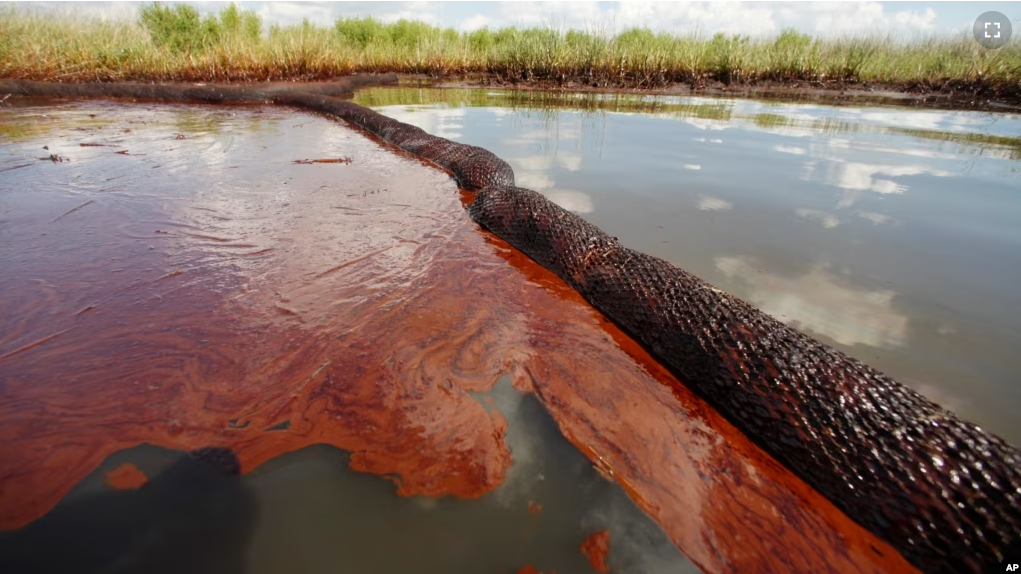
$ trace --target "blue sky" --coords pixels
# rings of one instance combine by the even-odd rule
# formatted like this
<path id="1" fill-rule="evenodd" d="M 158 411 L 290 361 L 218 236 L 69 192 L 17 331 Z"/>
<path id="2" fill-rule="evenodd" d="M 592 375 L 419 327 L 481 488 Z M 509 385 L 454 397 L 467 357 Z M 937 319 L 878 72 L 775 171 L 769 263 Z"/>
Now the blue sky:
<path id="1" fill-rule="evenodd" d="M 305 18 L 320 24 L 330 24 L 338 17 L 373 16 L 387 21 L 408 18 L 463 30 L 510 25 L 548 25 L 615 32 L 637 25 L 678 34 L 698 30 L 709 35 L 718 31 L 770 37 L 788 26 L 819 36 L 871 33 L 905 35 L 969 32 L 974 19 L 984 11 L 994 10 L 1006 14 L 1016 29 L 1021 28 L 1021 1 L 1004 2 L 642 2 L 320 2 L 254 1 L 238 3 L 260 14 L 266 24 L 288 24 L 301 22 Z M 57 6 L 60 11 L 76 11 L 112 17 L 132 17 L 140 3 L 83 2 Z M 224 5 L 219 2 L 193 2 L 201 12 L 215 11 Z"/>

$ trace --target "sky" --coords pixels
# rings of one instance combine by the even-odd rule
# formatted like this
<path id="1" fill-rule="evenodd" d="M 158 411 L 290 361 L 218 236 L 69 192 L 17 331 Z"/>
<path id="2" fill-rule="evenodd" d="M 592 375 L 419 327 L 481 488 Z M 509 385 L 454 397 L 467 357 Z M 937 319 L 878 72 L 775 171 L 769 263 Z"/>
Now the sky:
<path id="1" fill-rule="evenodd" d="M 647 27 L 654 30 L 683 34 L 696 31 L 710 35 L 717 32 L 746 34 L 755 37 L 772 36 L 789 27 L 817 36 L 835 36 L 879 33 L 906 36 L 970 32 L 974 20 L 982 13 L 991 10 L 1003 13 L 1013 22 L 1015 31 L 1021 28 L 1021 1 L 1003 2 L 712 2 L 697 1 L 663 2 L 638 1 L 620 2 L 583 1 L 579 2 L 336 2 L 245 1 L 238 4 L 261 15 L 265 24 L 295 24 L 307 19 L 316 24 L 330 25 L 339 17 L 373 17 L 386 21 L 413 19 L 461 30 L 474 30 L 482 27 L 497 28 L 508 25 L 565 27 L 614 33 L 633 27 Z M 116 18 L 133 17 L 142 2 L 106 3 L 101 1 L 58 5 L 56 9 Z M 192 2 L 202 12 L 219 11 L 224 2 Z M 49 9 L 58 3 L 40 2 L 36 6 Z"/>

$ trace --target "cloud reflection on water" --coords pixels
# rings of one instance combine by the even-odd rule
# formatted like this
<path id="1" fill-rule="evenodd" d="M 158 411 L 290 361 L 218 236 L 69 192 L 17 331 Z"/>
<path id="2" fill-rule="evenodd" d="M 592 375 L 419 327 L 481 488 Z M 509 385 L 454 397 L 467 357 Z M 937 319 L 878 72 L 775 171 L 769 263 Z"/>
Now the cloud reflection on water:
<path id="1" fill-rule="evenodd" d="M 582 192 L 571 190 L 552 190 L 545 194 L 548 199 L 567 210 L 577 213 L 590 213 L 594 211 L 594 206 L 591 196 Z"/>
<path id="2" fill-rule="evenodd" d="M 428 102 L 438 110 L 454 104 L 468 107 L 464 142 L 486 147 L 513 165 L 520 186 L 536 190 L 584 216 L 629 246 L 668 259 L 832 345 L 861 345 L 867 358 L 916 389 L 922 379 L 932 386 L 925 394 L 951 406 L 961 380 L 978 381 L 968 389 L 970 415 L 1013 438 L 1004 390 L 1010 388 L 1009 352 L 988 350 L 1011 345 L 1008 327 L 1017 324 L 1017 298 L 1007 286 L 1017 283 L 1010 253 L 1017 253 L 1017 203 L 1011 200 L 1021 174 L 1021 115 L 843 106 L 672 96 L 661 97 L 505 91 L 434 90 L 398 92 L 378 91 L 396 96 L 365 98 L 379 110 Z M 986 317 L 1002 317 L 1000 331 L 993 333 Z M 968 278 L 958 282 L 951 269 Z"/>
<path id="3" fill-rule="evenodd" d="M 750 286 L 743 297 L 771 316 L 806 332 L 827 337 L 840 344 L 850 346 L 861 344 L 873 347 L 886 348 L 904 346 L 908 336 L 908 318 L 894 309 L 892 304 L 897 292 L 890 290 L 866 290 L 849 287 L 843 279 L 829 271 L 825 265 L 816 266 L 807 273 L 798 277 L 790 278 L 760 270 L 743 257 L 718 257 L 714 259 L 716 268 L 729 278 L 741 280 Z"/>
<path id="4" fill-rule="evenodd" d="M 544 121 L 542 129 L 533 128 L 517 130 L 512 137 L 504 138 L 501 143 L 511 149 L 541 152 L 518 156 L 505 155 L 505 159 L 514 168 L 516 184 L 539 192 L 558 205 L 569 211 L 582 214 L 594 212 L 595 207 L 592 197 L 586 193 L 557 186 L 556 179 L 556 171 L 578 172 L 582 169 L 583 155 L 569 148 L 580 148 L 583 130 L 570 129 L 576 126 L 563 126 L 558 113 L 551 121 Z M 507 114 L 495 107 L 497 122 Z"/>
<path id="5" fill-rule="evenodd" d="M 878 213 L 860 211 L 862 212 L 858 212 L 859 216 L 868 220 L 877 225 L 882 224 L 886 224 L 895 222 L 896 220 L 888 216 Z"/>
<path id="6" fill-rule="evenodd" d="M 838 159 L 830 159 L 826 173 L 823 179 L 827 184 L 844 189 L 869 191 L 882 194 L 902 194 L 909 188 L 907 184 L 897 182 L 890 178 L 925 174 L 940 177 L 946 177 L 953 174 L 941 169 L 920 165 L 890 165 L 855 162 Z"/>
<path id="7" fill-rule="evenodd" d="M 711 196 L 702 196 L 699 201 L 698 206 L 699 210 L 706 211 L 711 211 L 728 210 L 733 207 L 733 203 Z"/>
<path id="8" fill-rule="evenodd" d="M 416 126 L 433 135 L 457 141 L 463 137 L 464 121 L 467 110 L 463 108 L 452 108 L 425 106 L 390 106 L 383 112 L 388 116 L 400 121 Z"/>
<path id="9" fill-rule="evenodd" d="M 818 222 L 822 224 L 824 228 L 830 229 L 838 226 L 840 222 L 838 218 L 831 214 L 822 211 L 809 209 L 798 209 L 794 212 L 800 217 Z"/>
<path id="10" fill-rule="evenodd" d="M 801 147 L 780 145 L 773 145 L 773 150 L 782 153 L 786 153 L 796 155 L 804 155 L 808 152 L 806 149 Z"/>

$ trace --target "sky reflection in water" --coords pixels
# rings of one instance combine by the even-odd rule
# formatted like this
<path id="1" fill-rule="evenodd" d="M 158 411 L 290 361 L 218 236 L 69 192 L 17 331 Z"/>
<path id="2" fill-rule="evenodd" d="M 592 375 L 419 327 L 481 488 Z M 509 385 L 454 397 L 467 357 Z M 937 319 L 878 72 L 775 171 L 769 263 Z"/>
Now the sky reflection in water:
<path id="1" fill-rule="evenodd" d="M 562 206 L 582 215 L 631 247 L 665 258 L 806 332 L 894 376 L 947 407 L 1018 444 L 1021 434 L 1015 415 L 1021 407 L 1021 389 L 1015 383 L 1021 362 L 1014 351 L 1021 339 L 1021 203 L 1017 195 L 1021 182 L 1021 117 L 1010 114 L 792 104 L 698 98 L 381 88 L 362 92 L 355 100 L 434 134 L 490 149 L 513 166 L 519 185 L 540 191 Z"/>

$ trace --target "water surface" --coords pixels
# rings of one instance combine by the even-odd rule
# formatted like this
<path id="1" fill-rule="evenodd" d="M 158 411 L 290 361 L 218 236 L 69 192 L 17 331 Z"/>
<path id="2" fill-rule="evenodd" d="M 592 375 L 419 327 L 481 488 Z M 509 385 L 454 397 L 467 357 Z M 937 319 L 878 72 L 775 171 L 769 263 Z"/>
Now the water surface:
<path id="1" fill-rule="evenodd" d="M 610 530 L 613 568 L 636 572 L 698 572 L 663 530 L 569 442 L 535 395 L 513 388 L 503 363 L 542 339 L 523 324 L 538 317 L 500 304 L 509 297 L 563 315 L 562 303 L 507 264 L 464 213 L 456 187 L 446 174 L 386 149 L 338 122 L 282 108 L 163 105 L 16 100 L 0 116 L 8 140 L 0 160 L 0 393 L 0 526 L 0 570 L 105 572 L 114 569 L 203 572 L 514 572 L 530 563 L 545 571 L 589 572 L 580 544 L 593 532 Z M 187 460 L 187 449 L 221 447 L 235 453 L 243 478 L 216 478 Z M 607 340 L 610 360 L 625 368 L 634 362 Z M 466 301 L 468 289 L 488 289 L 495 295 Z M 479 275 L 503 284 L 503 295 Z"/>
<path id="2" fill-rule="evenodd" d="M 939 403 L 1016 444 L 1021 444 L 1021 387 L 1018 383 L 1021 356 L 1021 197 L 1021 116 L 1009 114 L 795 104 L 736 99 L 464 90 L 374 88 L 360 92 L 355 100 L 434 134 L 489 149 L 512 165 L 519 185 L 536 190 L 621 239 L 625 245 L 664 258 L 803 331 L 883 371 Z"/>
<path id="3" fill-rule="evenodd" d="M 165 556 L 220 571 L 326 571 L 347 563 L 367 570 L 512 571 L 530 563 L 541 571 L 588 571 L 578 546 L 588 533 L 610 529 L 610 568 L 627 571 L 910 572 L 904 560 L 770 458 L 555 277 L 473 223 L 462 210 L 468 200 L 445 173 L 327 117 L 270 106 L 200 106 L 10 99 L 0 112 L 0 302 L 0 524 L 10 547 L 23 549 L 26 535 L 45 547 L 99 554 L 97 565 Z M 596 182 L 558 189 L 558 177 L 581 176 L 599 146 L 555 153 L 544 139 L 524 138 L 513 153 L 481 140 L 510 159 L 528 185 L 541 188 L 596 219 L 641 210 L 662 218 L 679 188 L 615 184 L 601 197 Z M 244 477 L 232 483 L 199 481 L 196 498 L 169 499 L 183 451 L 204 447 L 230 449 Z M 697 196 L 690 225 L 712 231 L 727 212 L 740 213 L 736 196 Z M 485 113 L 523 133 L 553 134 L 547 111 L 518 119 L 514 108 Z M 670 245 L 654 223 L 634 224 L 630 243 L 652 251 Z M 472 134 L 441 118 L 427 129 L 469 142 Z M 711 101 L 693 119 L 719 122 L 727 106 Z M 636 195 L 611 212 L 598 206 L 623 190 Z M 229 494 L 222 505 L 202 503 L 222 488 Z M 392 110 L 418 119 L 432 117 L 425 111 Z M 628 122 L 663 122 L 636 114 Z M 579 129 L 599 127 L 583 117 Z M 66 555 L 39 551 L 43 560 Z"/>
<path id="4" fill-rule="evenodd" d="M 0 535 L 0 564 L 21 572 L 9 562 L 12 556 L 34 566 L 33 572 L 106 572 L 111 564 L 131 564 L 140 571 L 206 572 L 224 574 L 330 573 L 340 571 L 381 572 L 514 572 L 527 562 L 558 572 L 579 573 L 592 572 L 579 547 L 588 534 L 609 528 L 612 542 L 611 565 L 617 572 L 698 574 L 653 521 L 634 506 L 620 487 L 602 477 L 582 455 L 566 441 L 536 398 L 518 392 L 505 380 L 478 398 L 508 416 L 507 439 L 516 461 L 500 488 L 476 501 L 394 496 L 392 485 L 380 478 L 350 471 L 348 454 L 326 445 L 315 445 L 275 458 L 244 477 L 223 479 L 204 473 L 181 452 L 144 444 L 111 455 L 47 516 L 20 531 Z M 138 492 L 111 488 L 108 475 L 128 464 L 140 470 L 154 486 Z"/>

